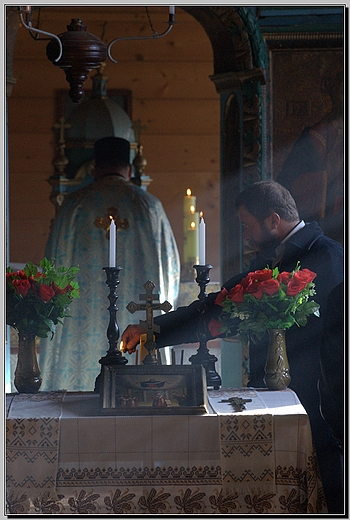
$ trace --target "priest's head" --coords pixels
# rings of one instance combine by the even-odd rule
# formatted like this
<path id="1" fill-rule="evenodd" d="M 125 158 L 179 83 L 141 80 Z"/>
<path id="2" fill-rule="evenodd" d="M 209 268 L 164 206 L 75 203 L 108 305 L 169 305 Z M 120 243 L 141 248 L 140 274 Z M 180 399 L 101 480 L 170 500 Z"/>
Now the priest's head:
<path id="1" fill-rule="evenodd" d="M 130 143 L 125 139 L 112 136 L 110 137 L 106 137 L 96 141 L 94 145 L 95 175 L 96 179 L 109 175 L 117 175 L 122 177 L 126 180 L 129 180 L 131 176 L 130 151 Z"/>

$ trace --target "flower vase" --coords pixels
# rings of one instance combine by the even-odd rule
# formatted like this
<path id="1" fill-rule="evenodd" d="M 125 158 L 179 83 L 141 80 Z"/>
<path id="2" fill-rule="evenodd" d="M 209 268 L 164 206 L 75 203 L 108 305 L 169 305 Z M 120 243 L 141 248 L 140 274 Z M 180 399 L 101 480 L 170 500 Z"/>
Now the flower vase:
<path id="1" fill-rule="evenodd" d="M 15 370 L 14 385 L 19 393 L 37 393 L 39 390 L 42 383 L 41 373 L 39 367 L 36 348 L 36 335 L 32 333 L 18 332 L 18 355 L 16 368 Z"/>
<path id="2" fill-rule="evenodd" d="M 269 339 L 268 350 L 265 368 L 265 374 L 264 381 L 268 389 L 273 390 L 283 390 L 287 388 L 290 383 L 291 379 L 289 372 L 289 364 L 287 356 L 285 333 L 285 329 L 268 329 Z"/>

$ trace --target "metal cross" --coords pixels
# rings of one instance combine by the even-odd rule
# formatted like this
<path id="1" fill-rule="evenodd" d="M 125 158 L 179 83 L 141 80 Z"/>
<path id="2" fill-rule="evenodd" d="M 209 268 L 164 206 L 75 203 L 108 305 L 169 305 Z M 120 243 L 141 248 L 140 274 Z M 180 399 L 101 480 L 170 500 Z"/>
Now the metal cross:
<path id="1" fill-rule="evenodd" d="M 147 332 L 147 338 L 145 344 L 145 346 L 148 351 L 150 356 L 154 355 L 154 351 L 156 347 L 156 344 L 154 340 L 154 332 L 159 332 L 161 328 L 154 323 L 153 314 L 153 310 L 162 310 L 167 313 L 173 306 L 167 301 L 160 303 L 155 300 L 159 300 L 159 296 L 156 294 L 152 294 L 155 284 L 149 280 L 142 286 L 146 289 L 146 294 L 140 294 L 139 296 L 141 300 L 145 300 L 145 303 L 136 303 L 132 301 L 126 307 L 129 312 L 133 314 L 135 312 L 139 310 L 146 310 L 146 320 L 140 320 L 140 324 L 146 326 Z M 155 358 L 148 362 L 156 363 Z"/>
<path id="2" fill-rule="evenodd" d="M 54 124 L 52 129 L 56 129 L 60 130 L 59 139 L 59 144 L 63 144 L 65 143 L 64 134 L 65 129 L 67 129 L 71 127 L 71 124 L 65 122 L 64 116 L 59 119 L 59 122 Z"/>
<path id="3" fill-rule="evenodd" d="M 96 217 L 94 223 L 97 228 L 103 228 L 107 231 L 106 234 L 106 238 L 109 239 L 109 232 L 111 220 L 111 216 L 116 224 L 117 229 L 126 229 L 129 227 L 129 223 L 127 219 L 122 219 L 118 217 L 118 212 L 117 208 L 113 207 L 107 207 L 107 214 L 103 217 Z"/>
<path id="4" fill-rule="evenodd" d="M 250 402 L 253 400 L 251 399 L 246 399 L 238 397 L 229 397 L 231 398 L 221 400 L 220 402 L 223 403 L 228 403 L 232 405 L 235 409 L 235 411 L 243 411 L 245 408 L 246 410 L 245 403 Z"/>

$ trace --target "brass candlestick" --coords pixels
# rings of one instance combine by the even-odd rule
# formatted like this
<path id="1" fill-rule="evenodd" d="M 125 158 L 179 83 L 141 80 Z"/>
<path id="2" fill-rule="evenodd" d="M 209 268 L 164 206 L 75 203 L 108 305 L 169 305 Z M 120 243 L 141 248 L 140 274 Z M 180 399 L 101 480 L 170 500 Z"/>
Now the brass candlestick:
<path id="1" fill-rule="evenodd" d="M 214 387 L 214 389 L 219 389 L 221 385 L 221 378 L 215 369 L 215 362 L 217 361 L 217 357 L 209 353 L 209 350 L 206 345 L 207 341 L 206 326 L 204 315 L 206 308 L 207 298 L 206 287 L 210 281 L 209 276 L 209 270 L 213 267 L 210 265 L 193 265 L 197 273 L 196 281 L 200 288 L 200 292 L 198 296 L 200 303 L 199 312 L 200 310 L 200 317 L 197 335 L 200 345 L 196 354 L 190 357 L 189 360 L 192 364 L 202 364 L 206 370 L 207 387 Z"/>
<path id="2" fill-rule="evenodd" d="M 109 343 L 109 348 L 105 356 L 98 361 L 102 365 L 124 365 L 128 363 L 128 361 L 122 354 L 117 345 L 120 333 L 117 321 L 117 310 L 118 312 L 117 302 L 118 296 L 116 290 L 120 282 L 119 279 L 119 273 L 123 268 L 119 266 L 117 267 L 105 267 L 102 269 L 106 271 L 107 279 L 106 283 L 109 287 L 110 291 L 109 292 L 108 298 L 110 302 L 108 309 L 110 317 L 107 332 L 107 336 Z M 101 372 L 96 378 L 94 391 L 99 393 L 99 389 L 101 377 Z"/>

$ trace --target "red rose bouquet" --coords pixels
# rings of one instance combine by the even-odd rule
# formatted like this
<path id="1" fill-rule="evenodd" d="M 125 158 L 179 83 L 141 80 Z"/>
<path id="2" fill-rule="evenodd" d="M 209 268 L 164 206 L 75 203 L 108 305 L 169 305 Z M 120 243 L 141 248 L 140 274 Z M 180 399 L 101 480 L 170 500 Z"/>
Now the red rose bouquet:
<path id="1" fill-rule="evenodd" d="M 50 332 L 53 338 L 56 323 L 62 323 L 61 318 L 68 317 L 67 310 L 72 300 L 79 297 L 79 285 L 74 279 L 80 268 L 76 267 L 67 268 L 63 267 L 56 270 L 52 262 L 45 258 L 40 263 L 40 272 L 37 266 L 29 261 L 22 270 L 15 271 L 9 266 L 6 271 L 6 323 L 11 326 L 18 332 L 32 333 L 45 339 Z"/>
<path id="2" fill-rule="evenodd" d="M 294 325 L 301 326 L 306 326 L 308 316 L 313 314 L 319 317 L 319 304 L 309 298 L 316 294 L 314 280 L 317 274 L 307 269 L 301 269 L 299 262 L 293 272 L 279 272 L 278 268 L 271 269 L 267 268 L 251 272 L 229 291 L 224 288 L 217 296 L 215 303 L 223 308 L 219 320 L 210 320 L 209 329 L 213 337 L 225 332 L 227 336 L 239 333 L 244 343 L 252 335 L 258 339 L 262 338 L 268 329 L 287 329 Z M 239 319 L 239 325 L 233 329 L 232 319 Z"/>

